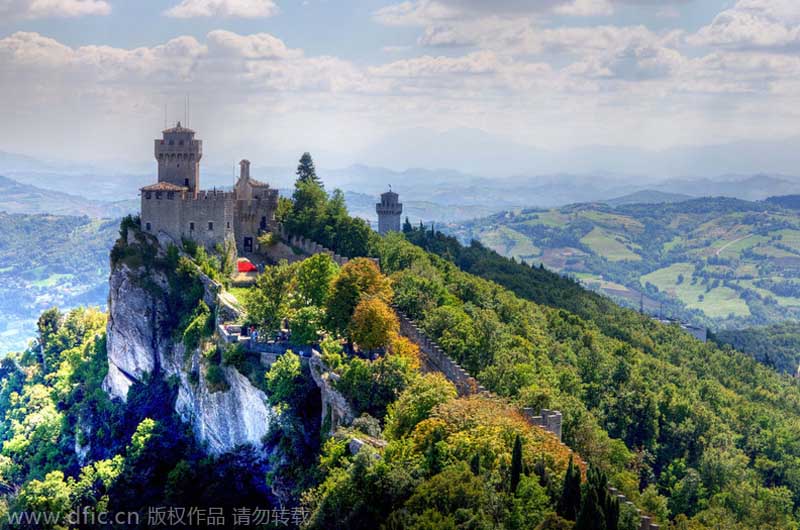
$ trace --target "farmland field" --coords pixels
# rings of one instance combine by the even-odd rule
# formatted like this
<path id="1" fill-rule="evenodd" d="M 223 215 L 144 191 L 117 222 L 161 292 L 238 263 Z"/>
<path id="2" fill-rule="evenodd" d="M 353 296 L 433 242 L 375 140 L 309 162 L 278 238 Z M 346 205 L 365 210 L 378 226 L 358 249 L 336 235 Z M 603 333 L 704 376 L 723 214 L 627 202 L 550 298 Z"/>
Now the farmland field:
<path id="1" fill-rule="evenodd" d="M 769 202 L 753 202 L 722 198 L 707 198 L 667 204 L 610 206 L 599 204 L 583 204 L 548 210 L 522 210 L 481 219 L 453 228 L 463 240 L 477 239 L 503 255 L 512 256 L 574 276 L 588 286 L 637 307 L 641 300 L 655 300 L 659 312 L 714 329 L 779 322 L 787 319 L 800 321 L 800 282 L 794 283 L 800 276 L 800 217 L 797 211 L 784 209 Z"/>

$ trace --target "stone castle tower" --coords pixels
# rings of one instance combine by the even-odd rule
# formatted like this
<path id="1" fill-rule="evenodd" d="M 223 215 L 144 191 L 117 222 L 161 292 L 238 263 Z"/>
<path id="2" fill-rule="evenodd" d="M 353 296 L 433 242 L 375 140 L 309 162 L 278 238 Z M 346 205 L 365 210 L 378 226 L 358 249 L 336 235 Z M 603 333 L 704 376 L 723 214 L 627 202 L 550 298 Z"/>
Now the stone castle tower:
<path id="1" fill-rule="evenodd" d="M 276 227 L 274 214 L 278 203 L 278 190 L 250 177 L 250 161 L 242 160 L 240 176 L 233 190 L 202 190 L 200 186 L 200 161 L 202 157 L 202 141 L 195 138 L 195 132 L 183 126 L 178 122 L 176 126 L 163 131 L 162 138 L 155 140 L 155 157 L 158 163 L 158 181 L 154 184 L 141 188 L 141 222 L 144 230 L 162 239 L 179 244 L 186 238 L 213 250 L 218 244 L 235 243 L 238 254 L 247 254 L 259 251 L 258 236 L 266 232 L 274 231 Z"/>
<path id="2" fill-rule="evenodd" d="M 158 182 L 164 182 L 188 189 L 190 193 L 195 194 L 199 191 L 199 169 L 202 156 L 202 141 L 195 139 L 195 131 L 181 126 L 180 120 L 175 127 L 164 130 L 162 139 L 155 139 L 155 157 L 158 163 Z"/>
<path id="3" fill-rule="evenodd" d="M 379 234 L 383 235 L 391 231 L 395 231 L 399 232 L 401 229 L 401 217 L 403 209 L 402 203 L 399 203 L 399 195 L 391 190 L 381 195 L 381 202 L 376 205 L 376 211 L 378 215 L 378 230 Z"/>

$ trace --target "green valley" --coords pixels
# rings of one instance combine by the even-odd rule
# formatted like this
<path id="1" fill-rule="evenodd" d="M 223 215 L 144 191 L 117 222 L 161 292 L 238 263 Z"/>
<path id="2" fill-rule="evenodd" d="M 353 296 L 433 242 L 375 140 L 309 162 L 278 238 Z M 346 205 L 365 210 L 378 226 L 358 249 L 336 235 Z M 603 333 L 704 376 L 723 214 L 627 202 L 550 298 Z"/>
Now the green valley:
<path id="1" fill-rule="evenodd" d="M 634 308 L 643 303 L 647 312 L 685 320 L 714 329 L 762 325 L 800 318 L 800 283 L 794 280 L 800 267 L 800 218 L 797 211 L 785 208 L 780 201 L 751 202 L 727 198 L 702 198 L 673 203 L 608 205 L 597 203 L 572 205 L 549 210 L 529 209 L 505 212 L 471 222 L 450 230 L 462 241 L 477 240 L 504 256 L 535 264 L 543 264 L 549 269 L 574 277 L 587 286 Z"/>

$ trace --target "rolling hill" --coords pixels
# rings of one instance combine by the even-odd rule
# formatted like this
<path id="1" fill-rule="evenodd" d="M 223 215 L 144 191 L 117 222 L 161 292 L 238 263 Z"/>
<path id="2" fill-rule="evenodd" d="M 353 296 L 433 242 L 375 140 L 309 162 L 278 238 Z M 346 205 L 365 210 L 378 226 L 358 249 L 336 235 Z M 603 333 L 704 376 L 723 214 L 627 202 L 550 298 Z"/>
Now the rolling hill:
<path id="1" fill-rule="evenodd" d="M 109 271 L 108 250 L 118 235 L 118 220 L 93 220 L 86 217 L 43 215 L 15 215 L 0 213 L 0 355 L 25 347 L 35 326 L 36 317 L 44 310 L 53 306 L 67 308 L 83 305 L 105 306 L 108 292 L 107 284 Z"/>
<path id="2" fill-rule="evenodd" d="M 727 198 L 703 198 L 674 203 L 650 204 L 582 204 L 547 210 L 530 209 L 506 212 L 471 222 L 453 230 L 461 240 L 477 239 L 503 255 L 533 263 L 542 263 L 548 268 L 574 276 L 584 284 L 636 308 L 643 304 L 648 312 L 682 319 L 714 329 L 760 325 L 800 319 L 800 259 L 800 216 L 797 211 L 785 209 L 774 202 L 752 202 Z"/>
<path id="3" fill-rule="evenodd" d="M 39 214 L 85 216 L 100 218 L 120 217 L 136 209 L 136 201 L 102 201 L 88 199 L 84 197 L 50 189 L 46 189 L 17 181 L 7 177 L 0 175 L 0 212 L 12 213 Z"/>

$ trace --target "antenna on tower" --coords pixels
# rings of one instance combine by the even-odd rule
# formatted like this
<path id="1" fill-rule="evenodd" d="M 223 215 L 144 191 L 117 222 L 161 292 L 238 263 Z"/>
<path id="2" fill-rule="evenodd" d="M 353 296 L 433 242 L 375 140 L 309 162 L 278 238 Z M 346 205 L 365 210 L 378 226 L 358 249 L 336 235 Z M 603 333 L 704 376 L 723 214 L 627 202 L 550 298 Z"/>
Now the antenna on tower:
<path id="1" fill-rule="evenodd" d="M 165 103 L 164 106 L 164 129 L 166 129 L 168 124 L 167 117 L 167 103 Z"/>

